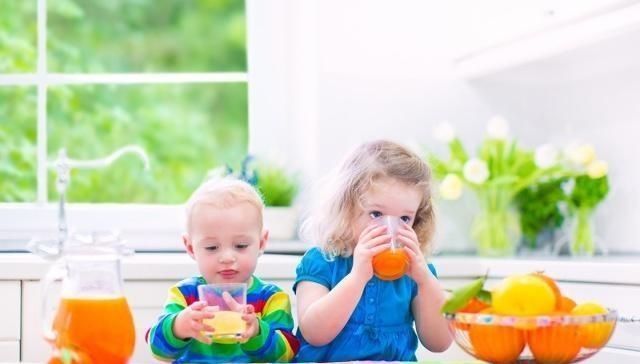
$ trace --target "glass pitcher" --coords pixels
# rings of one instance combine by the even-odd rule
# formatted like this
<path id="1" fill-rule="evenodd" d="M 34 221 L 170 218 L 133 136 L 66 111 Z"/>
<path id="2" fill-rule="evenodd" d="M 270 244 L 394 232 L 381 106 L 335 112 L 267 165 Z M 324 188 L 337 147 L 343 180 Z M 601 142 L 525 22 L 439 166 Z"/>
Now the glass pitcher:
<path id="1" fill-rule="evenodd" d="M 135 333 L 132 315 L 123 291 L 120 260 L 123 255 L 130 253 L 116 235 L 100 236 L 95 234 L 84 236 L 76 234 L 69 238 L 54 264 L 43 281 L 43 318 L 45 339 L 52 345 L 53 353 L 49 363 L 126 363 L 133 354 L 135 339 Z M 43 255 L 43 244 L 32 245 L 33 250 Z M 61 287 L 56 282 L 61 282 Z"/>

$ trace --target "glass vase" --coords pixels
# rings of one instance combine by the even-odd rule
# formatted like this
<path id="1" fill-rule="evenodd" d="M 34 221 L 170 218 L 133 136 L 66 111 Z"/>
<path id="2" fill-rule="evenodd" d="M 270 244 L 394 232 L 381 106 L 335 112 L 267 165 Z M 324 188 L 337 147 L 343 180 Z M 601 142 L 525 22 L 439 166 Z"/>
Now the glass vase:
<path id="1" fill-rule="evenodd" d="M 492 191 L 486 191 L 486 193 L 479 196 L 480 206 L 481 208 L 478 214 L 474 219 L 472 227 L 472 238 L 476 241 L 478 255 L 489 257 L 502 257 L 515 255 L 516 244 L 520 239 L 520 230 L 517 212 L 511 205 L 511 200 L 507 192 L 496 189 Z"/>
<path id="2" fill-rule="evenodd" d="M 572 216 L 569 244 L 571 255 L 575 256 L 590 257 L 595 254 L 596 244 L 594 232 L 593 215 L 593 210 L 586 208 L 578 208 Z"/>

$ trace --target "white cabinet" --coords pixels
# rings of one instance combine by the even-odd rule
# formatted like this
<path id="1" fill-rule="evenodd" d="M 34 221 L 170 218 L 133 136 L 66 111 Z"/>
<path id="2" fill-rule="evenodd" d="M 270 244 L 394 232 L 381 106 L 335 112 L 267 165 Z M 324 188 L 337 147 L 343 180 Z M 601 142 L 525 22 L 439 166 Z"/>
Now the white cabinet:
<path id="1" fill-rule="evenodd" d="M 4 295 L 0 302 L 0 334 L 0 362 L 20 361 L 19 352 L 20 328 L 20 302 L 21 298 L 20 285 L 20 281 L 0 281 L 0 291 Z"/>
<path id="2" fill-rule="evenodd" d="M 479 3 L 462 1 L 455 2 L 460 8 L 465 7 L 459 14 L 467 14 L 458 17 L 456 12 L 457 22 L 452 26 L 459 39 L 453 62 L 462 75 L 469 78 L 479 77 L 526 63 L 544 60 L 572 50 L 604 41 L 629 32 L 636 32 L 640 24 L 640 3 L 636 0 L 529 0 L 516 2 L 507 0 L 490 0 Z"/>

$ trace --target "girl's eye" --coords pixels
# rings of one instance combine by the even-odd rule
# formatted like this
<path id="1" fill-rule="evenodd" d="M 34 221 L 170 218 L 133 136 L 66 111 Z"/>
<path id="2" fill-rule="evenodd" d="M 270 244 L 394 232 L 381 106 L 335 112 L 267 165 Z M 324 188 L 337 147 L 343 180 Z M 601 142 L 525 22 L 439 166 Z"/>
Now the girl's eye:
<path id="1" fill-rule="evenodd" d="M 411 217 L 409 216 L 403 216 L 399 218 L 403 221 L 403 222 L 408 224 L 411 220 Z"/>
<path id="2" fill-rule="evenodd" d="M 377 211 L 371 211 L 369 214 L 370 217 L 374 219 L 381 217 L 383 214 L 381 212 Z"/>
<path id="3" fill-rule="evenodd" d="M 219 248 L 216 246 L 208 246 L 204 248 L 206 249 L 204 250 L 209 251 L 215 251 Z"/>
<path id="4" fill-rule="evenodd" d="M 241 250 L 244 249 L 245 249 L 250 245 L 246 243 L 238 243 L 240 244 L 236 244 L 236 248 Z"/>

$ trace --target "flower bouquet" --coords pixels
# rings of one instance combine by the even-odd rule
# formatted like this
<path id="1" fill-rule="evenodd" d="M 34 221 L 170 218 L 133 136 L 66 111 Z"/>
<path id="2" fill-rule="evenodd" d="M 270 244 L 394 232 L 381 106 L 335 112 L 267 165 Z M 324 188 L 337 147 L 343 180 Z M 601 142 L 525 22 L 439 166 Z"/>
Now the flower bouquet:
<path id="1" fill-rule="evenodd" d="M 476 241 L 478 253 L 483 256 L 507 256 L 513 254 L 520 237 L 520 229 L 517 209 L 514 206 L 514 199 L 522 190 L 539 182 L 566 174 L 566 169 L 558 163 L 558 151 L 550 145 L 543 145 L 534 152 L 521 147 L 517 142 L 509 137 L 509 127 L 505 119 L 497 116 L 489 120 L 486 136 L 482 142 L 476 156 L 470 156 L 450 125 L 444 123 L 436 131 L 436 137 L 448 144 L 449 156 L 445 159 L 430 154 L 428 158 L 435 175 L 440 181 L 439 192 L 443 199 L 456 200 L 461 196 L 465 186 L 475 193 L 481 209 L 472 222 L 471 232 L 472 238 Z"/>

